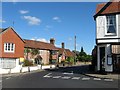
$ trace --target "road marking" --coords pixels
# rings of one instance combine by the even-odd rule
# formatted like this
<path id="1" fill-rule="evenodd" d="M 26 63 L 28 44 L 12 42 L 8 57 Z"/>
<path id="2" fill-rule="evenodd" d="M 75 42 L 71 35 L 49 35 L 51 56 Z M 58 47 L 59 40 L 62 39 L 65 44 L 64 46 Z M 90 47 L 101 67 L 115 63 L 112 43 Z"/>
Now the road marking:
<path id="1" fill-rule="evenodd" d="M 54 78 L 60 78 L 62 76 L 53 76 L 55 77 L 51 77 Z"/>
<path id="2" fill-rule="evenodd" d="M 94 78 L 94 80 L 96 80 L 100 81 L 102 79 L 98 78 Z"/>
<path id="3" fill-rule="evenodd" d="M 82 78 L 82 80 L 90 80 L 90 78 Z"/>
<path id="4" fill-rule="evenodd" d="M 72 79 L 73 79 L 77 80 L 81 78 L 79 77 L 73 77 Z"/>
<path id="5" fill-rule="evenodd" d="M 63 79 L 68 79 L 72 77 L 63 76 L 65 77 L 60 77 Z"/>
<path id="6" fill-rule="evenodd" d="M 113 81 L 113 79 L 103 79 L 106 81 Z"/>
<path id="7" fill-rule="evenodd" d="M 48 78 L 53 77 L 51 76 L 42 76 Z"/>
<path id="8" fill-rule="evenodd" d="M 49 73 L 44 76 L 48 76 L 52 74 L 53 73 Z"/>
<path id="9" fill-rule="evenodd" d="M 64 74 L 73 75 L 74 74 L 72 70 L 71 73 L 65 72 L 61 74 Z"/>
<path id="10" fill-rule="evenodd" d="M 2 82 L 1 80 L 0 82 Z"/>
<path id="11" fill-rule="evenodd" d="M 49 73 L 43 76 L 44 77 L 53 77 L 48 75 L 51 75 L 53 73 Z"/>
<path id="12" fill-rule="evenodd" d="M 5 79 L 10 79 L 10 77 L 9 77 Z"/>

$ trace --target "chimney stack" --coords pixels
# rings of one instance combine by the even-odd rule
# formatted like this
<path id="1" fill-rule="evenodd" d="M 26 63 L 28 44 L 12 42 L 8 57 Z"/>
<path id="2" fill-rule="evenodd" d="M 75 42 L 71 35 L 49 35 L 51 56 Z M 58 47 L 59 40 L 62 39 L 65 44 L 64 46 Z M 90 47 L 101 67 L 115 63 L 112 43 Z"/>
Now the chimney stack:
<path id="1" fill-rule="evenodd" d="M 54 44 L 53 45 L 55 44 L 55 39 L 53 38 L 50 39 L 50 44 Z"/>
<path id="2" fill-rule="evenodd" d="M 64 42 L 62 42 L 62 47 L 64 50 L 65 47 Z"/>

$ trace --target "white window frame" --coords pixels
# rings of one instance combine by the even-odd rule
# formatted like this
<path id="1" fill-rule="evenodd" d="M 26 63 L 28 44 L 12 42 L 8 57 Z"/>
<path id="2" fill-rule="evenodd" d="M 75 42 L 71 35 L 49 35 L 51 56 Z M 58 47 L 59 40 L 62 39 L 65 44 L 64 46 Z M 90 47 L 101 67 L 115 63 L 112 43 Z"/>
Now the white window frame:
<path id="1" fill-rule="evenodd" d="M 107 33 L 108 31 L 108 27 L 107 20 L 107 16 L 106 16 L 105 20 L 106 18 L 105 23 L 105 35 L 116 35 L 117 31 L 117 16 L 115 15 L 107 15 L 110 16 L 115 16 L 115 33 Z"/>
<path id="2" fill-rule="evenodd" d="M 13 43 L 4 43 L 4 52 L 13 53 L 14 53 L 15 49 L 15 44 Z M 10 45 L 10 46 L 9 47 L 9 45 Z"/>
<path id="3" fill-rule="evenodd" d="M 43 54 L 43 50 L 39 50 L 41 56 Z"/>

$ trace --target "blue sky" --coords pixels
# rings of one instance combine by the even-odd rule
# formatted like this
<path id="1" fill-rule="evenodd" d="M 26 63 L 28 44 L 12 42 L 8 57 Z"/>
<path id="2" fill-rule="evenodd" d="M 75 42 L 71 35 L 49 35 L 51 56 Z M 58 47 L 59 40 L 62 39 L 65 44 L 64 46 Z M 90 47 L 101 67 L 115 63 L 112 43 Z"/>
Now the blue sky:
<path id="1" fill-rule="evenodd" d="M 99 3 L 95 2 L 55 2 L 25 2 L 9 3 L 6 2 L 2 3 L 2 20 L 0 23 L 2 23 L 2 28 L 5 28 L 10 26 L 14 27 L 15 30 L 22 38 L 27 39 L 34 39 L 49 42 L 50 37 L 51 38 L 55 38 L 55 42 L 56 46 L 61 47 L 61 42 L 63 42 L 65 43 L 65 47 L 70 49 L 71 50 L 75 49 L 74 48 L 74 37 L 76 34 L 77 40 L 77 50 L 80 51 L 80 49 L 83 45 L 85 51 L 89 54 L 91 54 L 92 49 L 94 48 L 95 42 L 95 22 L 93 16 L 95 12 L 96 6 Z M 13 24 L 14 21 L 14 26 Z"/>

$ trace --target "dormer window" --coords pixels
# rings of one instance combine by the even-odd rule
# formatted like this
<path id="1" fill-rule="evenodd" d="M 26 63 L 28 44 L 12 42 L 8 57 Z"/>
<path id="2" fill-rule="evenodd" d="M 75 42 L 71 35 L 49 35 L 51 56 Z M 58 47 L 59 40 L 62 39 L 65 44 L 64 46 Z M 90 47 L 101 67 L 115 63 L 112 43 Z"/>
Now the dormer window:
<path id="1" fill-rule="evenodd" d="M 107 29 L 106 34 L 109 35 L 115 35 L 116 33 L 116 15 L 110 15 L 106 16 L 106 20 L 108 22 L 106 23 L 107 25 Z"/>

